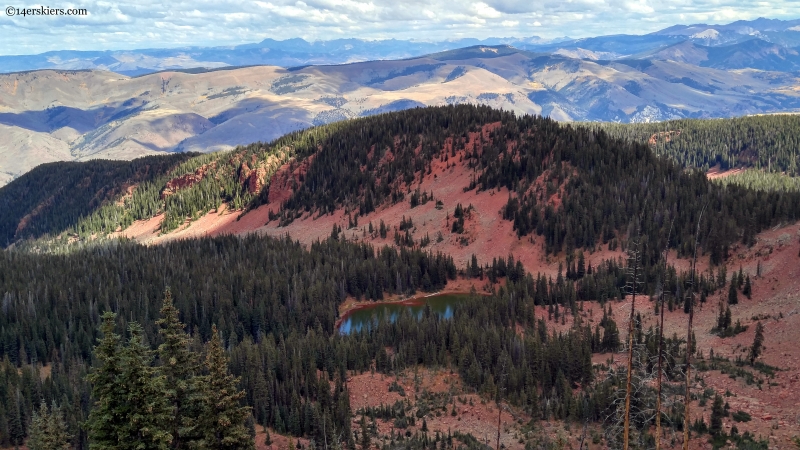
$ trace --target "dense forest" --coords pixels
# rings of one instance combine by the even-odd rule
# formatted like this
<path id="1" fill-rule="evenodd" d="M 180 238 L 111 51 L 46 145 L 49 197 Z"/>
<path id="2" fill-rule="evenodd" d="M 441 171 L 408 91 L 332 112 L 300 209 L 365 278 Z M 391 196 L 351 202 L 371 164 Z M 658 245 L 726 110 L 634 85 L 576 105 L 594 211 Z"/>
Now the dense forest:
<path id="1" fill-rule="evenodd" d="M 193 158 L 196 154 L 188 153 L 138 158 L 132 161 L 119 161 L 97 160 L 85 162 L 59 162 L 42 164 L 0 189 L 0 210 L 4 212 L 0 217 L 0 244 L 4 247 L 20 239 L 41 237 L 46 234 L 56 234 L 74 225 L 84 216 L 88 216 L 102 206 L 117 201 L 125 195 L 128 187 L 151 184 L 162 184 L 166 182 L 164 175 L 180 163 Z"/>
<path id="2" fill-rule="evenodd" d="M 737 185 L 751 190 L 774 191 L 800 191 L 800 177 L 792 177 L 777 173 L 771 173 L 756 169 L 748 169 L 715 180 L 715 182 L 724 185 Z"/>
<path id="3" fill-rule="evenodd" d="M 245 345 L 267 346 L 274 353 L 259 352 L 258 381 L 253 373 L 244 374 L 243 358 L 234 363 L 237 374 L 244 376 L 249 395 L 270 395 L 268 403 L 258 403 L 257 416 L 262 423 L 290 422 L 292 400 L 307 399 L 303 388 L 292 375 L 305 377 L 304 366 L 285 365 L 316 354 L 328 356 L 317 365 L 332 376 L 341 370 L 364 368 L 370 363 L 357 358 L 352 342 L 337 347 L 333 353 L 314 346 L 314 353 L 295 353 L 308 339 L 316 345 L 330 345 L 339 302 L 346 296 L 380 298 L 386 293 L 438 289 L 457 274 L 451 258 L 414 251 L 385 249 L 376 254 L 371 247 L 326 241 L 307 251 L 293 241 L 252 237 L 191 241 L 150 248 L 120 241 L 104 247 L 64 256 L 3 252 L 0 273 L 2 299 L 0 360 L 4 361 L 0 376 L 0 444 L 15 443 L 42 398 L 48 404 L 55 400 L 66 413 L 75 444 L 85 443 L 86 435 L 78 426 L 88 415 L 88 385 L 85 380 L 103 311 L 116 312 L 120 329 L 126 330 L 130 321 L 140 321 L 147 342 L 160 343 L 155 324 L 164 287 L 171 286 L 184 321 L 195 339 L 202 343 L 210 339 L 212 327 L 217 324 L 229 349 Z M 42 382 L 37 373 L 45 364 L 51 376 Z M 319 411 L 333 415 L 331 403 Z M 338 429 L 348 426 L 339 415 Z"/>
<path id="4" fill-rule="evenodd" d="M 244 404 L 252 408 L 252 421 L 280 432 L 332 442 L 338 438 L 346 448 L 354 448 L 346 380 L 349 372 L 374 370 L 391 374 L 420 364 L 430 367 L 449 367 L 459 372 L 466 385 L 489 396 L 496 394 L 501 378 L 507 400 L 535 417 L 603 421 L 621 382 L 619 376 L 597 381 L 590 359 L 592 352 L 617 350 L 623 340 L 611 315 L 593 326 L 578 317 L 582 300 L 611 301 L 625 297 L 626 271 L 615 261 L 585 266 L 581 255 L 568 265 L 566 275 L 553 278 L 529 274 L 511 257 L 457 269 L 449 257 L 415 250 L 372 247 L 331 238 L 305 249 L 299 243 L 284 239 L 251 236 L 210 238 L 147 247 L 122 240 L 64 255 L 37 255 L 5 250 L 0 257 L 0 290 L 3 294 L 0 331 L 0 446 L 20 443 L 29 433 L 29 425 L 40 403 L 55 404 L 64 413 L 71 443 L 85 449 L 92 430 L 79 426 L 92 416 L 91 366 L 98 363 L 95 343 L 115 325 L 122 340 L 159 348 L 169 341 L 157 325 L 163 321 L 163 290 L 170 286 L 188 346 L 198 354 L 219 328 L 219 338 L 230 358 L 230 370 L 240 378 Z M 460 273 L 465 277 L 506 282 L 492 295 L 464 301 L 447 320 L 429 312 L 419 319 L 407 314 L 358 334 L 342 335 L 336 331 L 337 307 L 346 296 L 378 300 L 386 294 L 437 290 Z M 677 300 L 688 284 L 687 275 L 670 271 L 652 274 L 642 286 L 641 293 L 672 292 Z M 569 332 L 552 332 L 547 321 L 534 317 L 533 305 L 547 306 L 550 319 L 558 322 L 569 314 L 576 318 Z M 670 349 L 666 372 L 672 380 L 680 379 L 680 338 L 667 339 Z M 726 273 L 704 273 L 698 288 L 712 293 L 728 284 Z M 637 328 L 636 339 L 652 354 L 656 348 L 654 331 Z M 679 427 L 680 410 L 677 404 L 664 413 Z M 153 370 L 159 371 L 171 359 L 156 355 Z M 117 318 L 99 334 L 106 312 Z M 525 330 L 524 336 L 515 332 L 515 325 Z"/>
<path id="5" fill-rule="evenodd" d="M 684 119 L 661 122 L 628 124 L 600 123 L 585 124 L 590 127 L 606 131 L 610 136 L 642 143 L 649 143 L 657 154 L 670 157 L 685 167 L 696 167 L 706 170 L 716 165 L 725 170 L 736 167 L 752 167 L 774 172 L 785 172 L 792 176 L 800 175 L 800 142 L 797 131 L 800 127 L 800 117 L 792 113 L 724 119 Z"/>

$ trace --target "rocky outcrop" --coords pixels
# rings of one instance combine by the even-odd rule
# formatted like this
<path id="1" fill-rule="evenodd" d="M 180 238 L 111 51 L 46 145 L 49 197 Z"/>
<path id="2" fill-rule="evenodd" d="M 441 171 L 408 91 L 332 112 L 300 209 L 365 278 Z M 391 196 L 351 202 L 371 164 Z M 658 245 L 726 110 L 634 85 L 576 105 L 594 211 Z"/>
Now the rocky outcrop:
<path id="1" fill-rule="evenodd" d="M 174 194 L 180 190 L 187 188 L 199 182 L 206 177 L 209 171 L 216 168 L 216 162 L 209 164 L 205 164 L 199 167 L 192 173 L 182 175 L 168 181 L 161 193 L 161 199 L 164 199 Z"/>

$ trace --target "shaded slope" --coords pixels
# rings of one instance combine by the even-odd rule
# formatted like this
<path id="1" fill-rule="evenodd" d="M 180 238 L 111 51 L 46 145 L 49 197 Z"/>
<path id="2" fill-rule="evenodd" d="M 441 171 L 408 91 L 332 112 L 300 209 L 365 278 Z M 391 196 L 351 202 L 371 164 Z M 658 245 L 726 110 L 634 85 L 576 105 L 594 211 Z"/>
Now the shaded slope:
<path id="1" fill-rule="evenodd" d="M 4 211 L 0 218 L 0 242 L 5 246 L 21 239 L 38 237 L 49 233 L 56 234 L 78 223 L 81 217 L 90 215 L 101 206 L 120 199 L 124 195 L 130 195 L 137 185 L 155 180 L 194 155 L 190 154 L 175 154 L 173 155 L 141 158 L 131 161 L 115 161 L 97 160 L 85 163 L 61 162 L 43 164 L 0 189 L 0 210 Z"/>
<path id="2" fill-rule="evenodd" d="M 759 39 L 754 38 L 730 45 L 720 46 L 706 46 L 688 40 L 653 52 L 640 55 L 643 59 L 660 59 L 677 61 L 700 66 L 726 70 L 744 69 L 749 68 L 766 71 L 787 72 L 797 71 L 800 66 L 800 55 L 796 48 L 789 48 Z"/>

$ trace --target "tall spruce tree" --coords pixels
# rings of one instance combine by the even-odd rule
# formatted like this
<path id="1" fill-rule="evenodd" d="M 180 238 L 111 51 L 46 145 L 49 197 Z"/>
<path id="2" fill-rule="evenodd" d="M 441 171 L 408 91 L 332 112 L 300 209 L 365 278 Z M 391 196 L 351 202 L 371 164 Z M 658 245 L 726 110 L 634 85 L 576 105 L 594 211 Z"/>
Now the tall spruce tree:
<path id="1" fill-rule="evenodd" d="M 239 379 L 230 374 L 228 368 L 228 361 L 224 351 L 219 333 L 215 324 L 212 328 L 212 339 L 207 345 L 207 354 L 205 364 L 208 373 L 199 380 L 202 391 L 202 402 L 203 410 L 198 422 L 198 428 L 202 434 L 196 448 L 214 450 L 254 449 L 254 443 L 244 423 L 250 411 L 250 407 L 241 406 L 240 402 L 245 396 L 245 391 L 238 389 Z"/>
<path id="2" fill-rule="evenodd" d="M 118 431 L 119 441 L 116 448 L 120 449 L 153 450 L 168 450 L 172 437 L 168 426 L 173 416 L 167 400 L 164 378 L 152 365 L 154 353 L 145 342 L 142 327 L 133 321 L 128 328 L 130 336 L 128 343 L 121 352 L 122 369 L 118 381 L 124 403 L 121 409 L 122 416 L 126 419 Z"/>
<path id="3" fill-rule="evenodd" d="M 742 293 L 749 299 L 751 298 L 752 294 L 752 288 L 750 279 L 749 274 L 746 277 L 746 279 Z"/>
<path id="4" fill-rule="evenodd" d="M 754 365 L 756 359 L 761 355 L 763 351 L 764 333 L 764 325 L 759 321 L 756 326 L 753 344 L 750 348 L 748 358 L 751 365 Z"/>
<path id="5" fill-rule="evenodd" d="M 166 395 L 170 410 L 170 415 L 168 428 L 172 438 L 170 447 L 174 449 L 186 448 L 187 444 L 197 437 L 196 422 L 199 415 L 199 406 L 197 392 L 198 355 L 190 350 L 191 340 L 185 330 L 185 325 L 180 321 L 178 309 L 174 306 L 171 292 L 168 288 L 164 294 L 162 307 L 160 311 L 162 317 L 157 322 L 163 342 L 158 348 L 158 353 L 161 364 L 160 370 L 164 378 L 166 389 Z"/>
<path id="6" fill-rule="evenodd" d="M 729 305 L 734 305 L 738 304 L 738 294 L 736 286 L 736 277 L 734 277 L 731 281 L 729 289 L 728 300 Z"/>
<path id="7" fill-rule="evenodd" d="M 719 394 L 715 394 L 711 412 L 710 421 L 709 431 L 713 436 L 719 435 L 722 431 L 722 419 L 724 414 L 723 403 L 723 398 Z"/>
<path id="8" fill-rule="evenodd" d="M 122 395 L 122 387 L 117 382 L 122 370 L 119 348 L 121 337 L 115 333 L 115 324 L 116 314 L 107 311 L 102 317 L 101 331 L 102 335 L 94 351 L 94 366 L 87 378 L 92 387 L 91 391 L 94 404 L 89 414 L 86 426 L 91 449 L 95 450 L 116 449 L 119 439 L 118 431 L 128 419 L 122 413 L 126 401 Z"/>

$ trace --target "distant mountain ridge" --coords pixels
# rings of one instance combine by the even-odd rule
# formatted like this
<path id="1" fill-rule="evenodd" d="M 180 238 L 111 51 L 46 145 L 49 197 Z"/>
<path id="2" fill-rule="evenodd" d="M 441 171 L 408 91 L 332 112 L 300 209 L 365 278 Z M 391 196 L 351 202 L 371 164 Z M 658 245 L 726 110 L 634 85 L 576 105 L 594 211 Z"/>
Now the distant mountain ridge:
<path id="1" fill-rule="evenodd" d="M 651 53 L 684 41 L 711 47 L 737 44 L 755 39 L 788 48 L 800 47 L 800 20 L 783 20 L 761 18 L 749 21 L 738 21 L 723 25 L 677 25 L 645 35 L 615 35 L 576 39 L 562 38 L 548 40 L 535 36 L 523 38 L 488 38 L 483 40 L 471 38 L 430 42 L 391 39 L 383 40 L 367 40 L 351 38 L 309 42 L 299 38 L 276 40 L 269 38 L 257 43 L 220 47 L 192 47 L 103 51 L 53 51 L 35 55 L 0 56 L 0 73 L 5 73 L 45 69 L 78 70 L 84 69 L 105 70 L 132 76 L 167 70 L 265 65 L 287 67 L 327 64 L 337 64 L 375 60 L 411 58 L 433 53 L 476 45 L 492 46 L 509 45 L 522 50 L 550 53 L 566 53 L 572 56 L 583 54 L 592 59 L 614 59 L 629 58 L 641 53 Z M 758 66 L 755 60 L 755 69 L 774 70 Z"/>
<path id="2" fill-rule="evenodd" d="M 724 25 L 680 25 L 642 36 L 621 35 L 547 41 L 537 38 L 446 41 L 442 43 L 345 39 L 309 43 L 301 39 L 273 40 L 227 48 L 156 49 L 124 52 L 52 52 L 37 56 L 0 57 L 0 67 L 9 70 L 48 65 L 56 68 L 0 74 L 0 159 L 0 187 L 41 163 L 103 158 L 128 160 L 142 156 L 186 151 L 205 152 L 224 150 L 259 141 L 267 142 L 292 131 L 348 119 L 418 107 L 457 104 L 480 104 L 524 114 L 545 116 L 562 121 L 649 122 L 689 118 L 716 118 L 797 111 L 800 107 L 800 21 L 758 20 Z"/>

